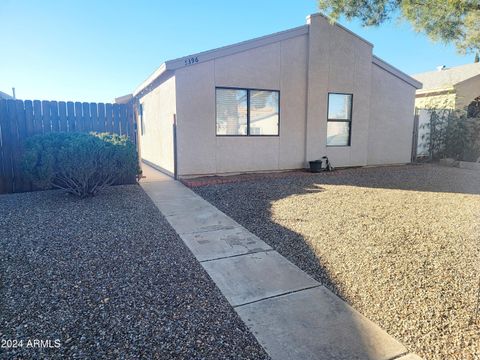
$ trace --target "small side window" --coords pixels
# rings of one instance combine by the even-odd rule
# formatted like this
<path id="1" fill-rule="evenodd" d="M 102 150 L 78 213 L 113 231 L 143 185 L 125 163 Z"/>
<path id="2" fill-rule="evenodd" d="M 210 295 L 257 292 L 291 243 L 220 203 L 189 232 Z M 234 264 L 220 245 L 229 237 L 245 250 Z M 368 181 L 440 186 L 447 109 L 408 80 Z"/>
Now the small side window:
<path id="1" fill-rule="evenodd" d="M 350 146 L 351 142 L 351 132 L 352 110 L 352 106 L 353 94 L 328 93 L 328 98 L 327 132 L 327 146 Z"/>

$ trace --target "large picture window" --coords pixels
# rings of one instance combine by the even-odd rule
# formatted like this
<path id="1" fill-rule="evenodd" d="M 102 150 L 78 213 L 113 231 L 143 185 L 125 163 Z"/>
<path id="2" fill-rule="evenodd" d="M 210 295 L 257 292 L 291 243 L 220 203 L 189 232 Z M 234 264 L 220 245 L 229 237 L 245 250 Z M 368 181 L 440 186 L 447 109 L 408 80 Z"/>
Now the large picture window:
<path id="1" fill-rule="evenodd" d="M 351 132 L 352 110 L 352 106 L 353 94 L 328 93 L 328 108 L 327 131 L 327 146 L 350 146 L 351 142 Z"/>
<path id="2" fill-rule="evenodd" d="M 220 136 L 279 136 L 279 91 L 229 88 L 216 88 L 216 134 Z"/>

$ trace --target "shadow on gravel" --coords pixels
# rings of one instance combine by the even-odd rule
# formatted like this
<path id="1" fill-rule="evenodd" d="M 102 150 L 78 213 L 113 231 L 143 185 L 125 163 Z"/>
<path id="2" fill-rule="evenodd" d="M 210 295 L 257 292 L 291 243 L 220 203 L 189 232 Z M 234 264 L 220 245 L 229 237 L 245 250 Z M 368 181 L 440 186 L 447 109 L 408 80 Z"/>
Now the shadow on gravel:
<path id="1" fill-rule="evenodd" d="M 319 174 L 310 174 L 310 183 L 342 185 L 371 188 L 414 191 L 452 193 L 475 194 L 480 194 L 480 171 L 441 166 L 434 164 L 419 164 L 417 165 L 409 165 L 346 169 L 341 169 L 331 173 Z"/>
<path id="2" fill-rule="evenodd" d="M 298 196 L 326 191 L 311 176 L 307 181 L 302 180 L 300 185 L 293 185 L 283 179 L 277 179 L 267 185 L 263 190 L 257 186 L 263 182 L 252 182 L 234 183 L 192 188 L 196 192 L 229 216 L 270 245 L 278 252 L 340 297 L 345 300 L 345 296 L 332 279 L 330 272 L 302 235 L 272 221 L 271 206 L 273 202 L 293 195 Z M 385 346 L 378 344 L 378 339 L 369 338 L 366 332 L 366 328 L 352 316 L 351 320 L 346 320 L 338 325 L 342 328 L 333 329 L 339 336 L 349 338 L 341 332 L 348 328 L 360 344 L 362 348 L 355 354 L 358 358 L 373 359 L 379 359 L 378 348 Z M 345 356 L 350 346 L 346 344 L 341 345 L 341 339 L 337 345 L 331 344 L 331 349 L 325 349 L 326 353 L 332 351 L 332 358 L 338 355 Z M 372 350 L 377 340 L 377 351 Z M 245 200 L 245 194 L 251 195 Z M 242 188 L 238 192 L 238 187 Z"/>
<path id="3" fill-rule="evenodd" d="M 275 188 L 283 187 L 280 192 L 267 188 L 265 192 L 260 192 L 255 188 L 255 183 L 246 182 L 239 184 L 226 184 L 201 187 L 192 189 L 222 211 L 273 247 L 273 248 L 337 294 L 342 297 L 341 292 L 331 280 L 328 272 L 317 257 L 302 235 L 280 225 L 271 220 L 271 203 L 289 196 L 308 194 L 325 191 L 320 187 L 316 187 L 314 182 L 305 187 L 290 186 L 286 184 L 276 184 Z M 236 195 L 240 194 L 232 188 L 242 186 L 241 194 L 251 193 L 252 197 L 245 201 L 245 199 L 239 200 Z"/>

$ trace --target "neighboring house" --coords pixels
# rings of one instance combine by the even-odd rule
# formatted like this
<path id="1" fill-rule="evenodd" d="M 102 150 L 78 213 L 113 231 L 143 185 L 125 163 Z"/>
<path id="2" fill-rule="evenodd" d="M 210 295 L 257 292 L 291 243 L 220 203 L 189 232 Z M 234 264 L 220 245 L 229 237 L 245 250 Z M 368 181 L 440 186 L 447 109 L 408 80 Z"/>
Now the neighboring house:
<path id="1" fill-rule="evenodd" d="M 307 25 L 247 41 L 165 62 L 133 94 L 138 103 L 140 153 L 144 161 L 171 175 L 176 169 L 178 176 L 298 169 L 308 166 L 308 161 L 327 155 L 336 167 L 410 163 L 413 131 L 415 90 L 421 87 L 420 83 L 372 54 L 373 45 L 338 24 L 332 24 L 321 14 L 307 16 Z M 174 118 L 176 118 L 176 147 L 173 130 Z"/>
<path id="2" fill-rule="evenodd" d="M 125 95 L 115 98 L 114 103 L 119 104 L 126 104 L 130 102 L 133 98 L 133 96 L 132 94 L 129 94 Z"/>
<path id="3" fill-rule="evenodd" d="M 412 76 L 423 84 L 422 89 L 418 89 L 416 93 L 415 106 L 417 110 L 418 118 L 418 134 L 416 154 L 417 157 L 426 156 L 430 156 L 428 138 L 429 126 L 431 115 L 431 110 L 450 110 L 459 109 L 466 110 L 470 116 L 480 116 L 480 63 L 473 63 L 450 68 L 444 66 L 440 66 L 434 71 L 412 75 Z"/>
<path id="4" fill-rule="evenodd" d="M 418 109 L 430 109 L 434 108 L 447 109 L 465 109 L 471 106 L 471 111 L 475 107 L 479 107 L 480 97 L 480 63 L 473 63 L 460 66 L 449 68 L 441 66 L 435 71 L 412 75 L 412 77 L 423 83 L 422 89 L 417 90 L 415 104 Z"/>
<path id="5" fill-rule="evenodd" d="M 0 92 L 0 99 L 3 99 L 8 100 L 13 99 L 13 97 L 9 95 L 8 94 L 1 91 Z"/>

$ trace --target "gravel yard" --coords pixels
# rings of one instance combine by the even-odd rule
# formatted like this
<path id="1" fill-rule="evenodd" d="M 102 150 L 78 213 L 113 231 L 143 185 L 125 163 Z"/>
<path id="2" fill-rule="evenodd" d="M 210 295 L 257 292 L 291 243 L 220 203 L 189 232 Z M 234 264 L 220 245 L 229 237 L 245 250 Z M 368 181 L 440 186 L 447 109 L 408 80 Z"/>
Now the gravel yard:
<path id="1" fill-rule="evenodd" d="M 112 187 L 96 197 L 80 200 L 58 191 L 0 195 L 0 340 L 23 340 L 23 347 L 6 349 L 7 343 L 2 342 L 0 358 L 107 358 L 124 359 L 145 358 L 169 359 L 268 358 L 263 350 L 190 252 L 138 185 Z M 41 350 L 27 347 L 27 340 L 43 340 L 60 340 L 60 347 Z"/>
<path id="2" fill-rule="evenodd" d="M 403 166 L 339 170 L 333 173 L 303 175 L 295 174 L 279 177 L 262 177 L 239 182 L 196 187 L 195 191 L 254 233 L 315 278 L 323 283 L 407 346 L 412 351 L 427 359 L 480 359 L 480 322 L 468 325 L 474 311 L 480 273 L 480 172 L 429 165 Z"/>

